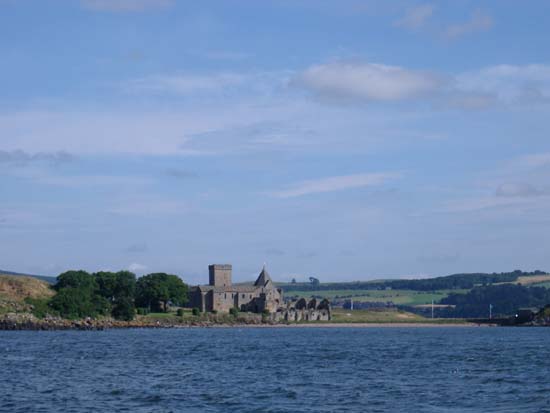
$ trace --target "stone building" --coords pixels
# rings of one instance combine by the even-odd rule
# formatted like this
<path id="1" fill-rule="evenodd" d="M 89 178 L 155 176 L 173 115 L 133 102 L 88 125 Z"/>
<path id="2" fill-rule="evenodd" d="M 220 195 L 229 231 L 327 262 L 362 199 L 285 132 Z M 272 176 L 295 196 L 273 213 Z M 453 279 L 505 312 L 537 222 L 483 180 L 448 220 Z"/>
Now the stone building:
<path id="1" fill-rule="evenodd" d="M 241 311 L 260 312 L 266 310 L 271 313 L 275 313 L 283 304 L 283 295 L 282 290 L 275 287 L 264 265 L 264 267 L 253 285 L 232 285 L 232 266 L 228 264 L 216 264 L 214 265 L 209 265 L 209 285 L 201 285 L 191 288 L 189 294 L 189 300 L 190 306 L 198 308 L 203 312 L 209 312 L 213 311 L 222 312 L 228 312 L 233 308 L 237 308 Z"/>
<path id="2" fill-rule="evenodd" d="M 304 297 L 296 301 L 287 303 L 285 306 L 279 308 L 275 313 L 271 314 L 272 321 L 280 322 L 281 321 L 293 322 L 308 321 L 328 321 L 332 319 L 332 316 L 330 302 L 326 299 L 321 300 L 320 302 L 314 298 L 308 302 Z"/>

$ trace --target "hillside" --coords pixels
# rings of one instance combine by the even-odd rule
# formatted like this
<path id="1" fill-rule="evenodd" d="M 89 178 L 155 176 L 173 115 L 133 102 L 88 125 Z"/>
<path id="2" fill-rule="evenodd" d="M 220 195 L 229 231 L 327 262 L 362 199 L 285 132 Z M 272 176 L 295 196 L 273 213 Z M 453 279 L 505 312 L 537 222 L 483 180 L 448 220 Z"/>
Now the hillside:
<path id="1" fill-rule="evenodd" d="M 0 301 L 21 302 L 28 298 L 40 299 L 43 298 L 48 298 L 54 295 L 54 293 L 49 283 L 32 277 L 15 275 L 0 275 Z"/>
<path id="2" fill-rule="evenodd" d="M 314 291 L 357 290 L 401 290 L 424 291 L 451 290 L 461 290 L 470 289 L 478 285 L 485 285 L 503 283 L 513 283 L 517 282 L 528 283 L 530 278 L 533 277 L 534 282 L 543 282 L 548 273 L 541 271 L 525 272 L 518 270 L 502 273 L 467 273 L 455 274 L 430 278 L 414 279 L 395 279 L 371 281 L 319 283 L 315 278 L 311 278 L 316 282 L 302 283 L 279 283 L 278 285 L 287 293 L 301 291 L 313 293 Z"/>
<path id="3" fill-rule="evenodd" d="M 431 303 L 454 306 L 454 302 L 446 301 L 451 295 L 455 301 L 474 290 L 485 286 L 494 287 L 496 291 L 503 293 L 503 299 L 508 300 L 506 288 L 497 289 L 498 286 L 550 287 L 550 275 L 541 271 L 525 272 L 517 270 L 512 272 L 502 273 L 468 273 L 422 279 L 375 280 L 377 281 L 325 283 L 316 282 L 304 283 L 290 283 L 278 284 L 284 291 L 287 298 L 315 297 L 320 298 L 328 298 L 335 307 L 350 307 L 352 300 L 355 309 L 365 309 L 396 306 L 413 311 L 418 311 L 425 315 L 431 311 Z M 515 289 L 523 293 L 524 299 L 516 303 L 517 306 L 539 305 L 541 303 L 529 291 L 534 291 L 539 295 L 543 295 L 544 290 L 535 290 Z M 453 311 L 448 308 L 444 310 L 437 310 L 438 314 L 449 317 L 459 314 L 474 314 L 471 310 L 460 309 Z M 480 307 L 475 309 L 478 314 L 484 313 L 489 303 L 482 302 Z M 509 306 L 499 305 L 497 311 L 511 312 L 515 311 Z M 497 303 L 497 297 L 492 296 L 493 305 Z"/>

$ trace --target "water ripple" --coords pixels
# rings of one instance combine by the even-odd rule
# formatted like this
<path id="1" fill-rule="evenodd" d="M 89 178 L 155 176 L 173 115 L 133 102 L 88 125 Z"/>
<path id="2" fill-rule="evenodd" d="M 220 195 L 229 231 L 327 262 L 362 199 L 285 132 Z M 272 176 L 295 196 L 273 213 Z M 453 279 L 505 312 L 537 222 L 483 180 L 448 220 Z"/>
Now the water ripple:
<path id="1" fill-rule="evenodd" d="M 550 329 L 455 329 L 451 328 L 333 329 L 248 329 L 117 330 L 97 332 L 62 331 L 58 332 L 0 332 L 0 412 L 85 412 L 94 411 L 169 412 L 389 412 L 550 412 L 550 359 L 547 348 Z"/>

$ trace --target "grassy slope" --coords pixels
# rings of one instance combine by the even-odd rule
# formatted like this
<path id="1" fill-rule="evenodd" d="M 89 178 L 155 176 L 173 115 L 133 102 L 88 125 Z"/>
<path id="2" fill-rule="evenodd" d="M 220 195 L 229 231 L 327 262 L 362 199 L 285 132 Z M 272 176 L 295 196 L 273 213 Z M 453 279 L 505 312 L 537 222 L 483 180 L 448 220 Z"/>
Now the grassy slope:
<path id="1" fill-rule="evenodd" d="M 5 313 L 14 312 L 30 312 L 32 308 L 29 304 L 24 301 L 28 298 L 42 300 L 52 297 L 54 293 L 49 283 L 32 277 L 18 276 L 0 274 L 0 315 Z"/>
<path id="2" fill-rule="evenodd" d="M 54 295 L 54 293 L 49 283 L 32 277 L 21 276 L 3 275 L 0 274 L 0 299 L 18 302 L 20 302 L 29 297 L 34 298 L 48 298 Z"/>
<path id="3" fill-rule="evenodd" d="M 524 285 L 533 285 L 548 284 L 550 281 L 550 273 L 545 275 L 529 276 L 525 276 L 519 277 L 517 283 Z"/>
<path id="4" fill-rule="evenodd" d="M 357 310 L 333 309 L 333 318 L 331 322 L 336 323 L 436 323 L 463 323 L 463 320 L 455 319 L 434 319 L 434 320 L 404 311 L 390 309 L 386 310 Z"/>

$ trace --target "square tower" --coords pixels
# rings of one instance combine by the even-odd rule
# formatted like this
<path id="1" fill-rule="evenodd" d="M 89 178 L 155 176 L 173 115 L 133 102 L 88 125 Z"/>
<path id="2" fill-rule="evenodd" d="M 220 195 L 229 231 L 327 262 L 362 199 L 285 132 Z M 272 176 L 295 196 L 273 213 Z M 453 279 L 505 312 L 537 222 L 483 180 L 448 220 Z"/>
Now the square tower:
<path id="1" fill-rule="evenodd" d="M 224 287 L 228 287 L 232 285 L 232 265 L 228 264 L 214 264 L 209 266 L 209 283 L 211 286 Z"/>

